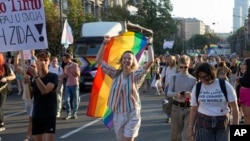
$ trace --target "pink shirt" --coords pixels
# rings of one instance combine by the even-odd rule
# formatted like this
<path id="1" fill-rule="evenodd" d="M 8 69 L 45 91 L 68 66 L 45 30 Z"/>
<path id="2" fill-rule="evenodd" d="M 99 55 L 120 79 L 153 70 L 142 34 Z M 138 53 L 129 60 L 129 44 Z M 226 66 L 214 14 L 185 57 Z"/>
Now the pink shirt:
<path id="1" fill-rule="evenodd" d="M 64 72 L 67 76 L 66 86 L 74 86 L 79 85 L 79 76 L 77 76 L 77 71 L 80 71 L 79 68 L 78 64 L 73 62 L 71 64 L 67 64 L 64 68 Z"/>

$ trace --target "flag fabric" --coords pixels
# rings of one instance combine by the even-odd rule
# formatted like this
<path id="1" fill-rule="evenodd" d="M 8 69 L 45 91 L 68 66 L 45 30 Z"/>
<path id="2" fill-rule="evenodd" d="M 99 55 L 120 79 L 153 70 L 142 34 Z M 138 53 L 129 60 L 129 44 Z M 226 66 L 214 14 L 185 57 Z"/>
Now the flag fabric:
<path id="1" fill-rule="evenodd" d="M 174 41 L 168 41 L 164 40 L 163 47 L 163 49 L 170 48 L 168 49 L 172 49 L 174 44 Z"/>
<path id="2" fill-rule="evenodd" d="M 113 127 L 113 111 L 111 109 L 107 108 L 106 109 L 106 110 L 102 119 L 105 126 L 110 129 Z"/>
<path id="3" fill-rule="evenodd" d="M 69 44 L 73 44 L 73 39 L 72 30 L 69 24 L 68 23 L 67 18 L 64 23 L 64 26 L 62 35 L 61 40 L 61 44 L 64 45 L 65 48 L 68 48 L 69 46 Z"/>
<path id="4" fill-rule="evenodd" d="M 130 50 L 136 55 L 136 59 L 139 60 L 143 52 L 143 51 L 146 47 L 147 41 L 146 37 L 141 34 L 132 32 L 126 32 L 120 36 L 112 37 L 106 45 L 104 52 L 103 59 L 106 62 L 110 65 L 117 69 L 119 68 L 118 62 L 121 56 L 125 51 Z M 105 120 L 111 119 L 109 115 L 113 113 L 111 111 L 107 111 L 107 103 L 110 89 L 110 85 L 112 84 L 112 80 L 109 76 L 104 74 L 100 67 L 98 66 L 96 75 L 92 86 L 89 102 L 87 113 L 87 116 L 94 117 L 102 117 L 104 121 L 104 122 L 109 122 Z M 106 110 L 107 112 L 105 113 Z"/>

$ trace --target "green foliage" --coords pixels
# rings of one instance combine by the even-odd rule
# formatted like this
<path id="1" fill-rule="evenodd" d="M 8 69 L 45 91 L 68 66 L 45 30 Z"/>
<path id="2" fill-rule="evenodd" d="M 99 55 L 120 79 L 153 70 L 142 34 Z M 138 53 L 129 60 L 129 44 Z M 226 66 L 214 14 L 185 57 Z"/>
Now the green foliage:
<path id="1" fill-rule="evenodd" d="M 81 27 L 83 23 L 93 21 L 97 21 L 97 19 L 91 15 L 84 12 L 84 8 L 81 0 L 69 0 L 69 10 L 65 13 L 67 13 L 67 18 L 70 26 L 71 26 L 73 34 L 74 40 L 76 40 L 79 36 L 80 38 L 81 31 Z"/>
<path id="2" fill-rule="evenodd" d="M 106 9 L 101 12 L 102 20 L 105 21 L 126 21 L 128 19 L 129 15 L 129 11 L 124 7 L 118 6 L 113 6 L 115 7 L 110 7 L 104 8 Z"/>
<path id="3" fill-rule="evenodd" d="M 60 6 L 52 2 L 54 1 L 48 0 L 44 0 L 44 6 L 46 21 L 46 27 L 48 42 L 49 50 L 51 54 L 55 56 L 59 55 L 62 51 L 63 46 L 61 45 L 61 41 L 62 29 L 64 22 L 64 18 L 61 24 L 60 17 Z M 80 0 L 69 0 L 69 10 L 67 11 L 63 11 L 61 12 L 66 13 L 68 20 L 70 26 L 71 26 L 73 34 L 74 40 L 76 40 L 80 35 L 82 23 L 86 22 L 94 21 L 98 20 L 91 15 L 86 13 L 84 13 L 84 10 L 82 6 L 82 1 Z"/>
<path id="4" fill-rule="evenodd" d="M 52 1 L 48 0 L 44 0 L 44 6 L 46 22 L 46 28 L 48 41 L 49 51 L 50 51 L 52 55 L 56 56 L 61 50 L 61 46 L 60 43 L 61 39 L 60 16 L 59 7 L 55 5 Z"/>
<path id="5" fill-rule="evenodd" d="M 172 10 L 172 6 L 169 0 L 147 0 L 141 3 L 140 3 L 136 6 L 138 9 L 137 14 L 133 15 L 130 16 L 129 19 L 132 23 L 136 23 L 142 26 L 150 29 L 153 30 L 154 34 L 154 49 L 156 54 L 161 54 L 165 52 L 163 48 L 163 43 L 164 39 L 170 40 L 174 40 L 174 34 L 176 33 L 177 29 L 175 21 L 171 18 L 171 14 L 170 13 Z M 131 0 L 130 3 L 132 3 Z"/>
<path id="6" fill-rule="evenodd" d="M 248 36 L 244 28 L 245 27 L 242 27 L 240 28 L 230 36 L 227 39 L 227 40 L 230 44 L 232 52 L 236 52 L 238 55 L 243 56 L 244 49 L 245 50 L 250 51 L 250 41 L 247 36 Z"/>
<path id="7" fill-rule="evenodd" d="M 175 22 L 171 17 L 170 13 L 172 10 L 172 6 L 170 2 L 170 0 L 148 0 L 142 1 L 135 5 L 134 0 L 128 0 L 127 5 L 133 5 L 138 8 L 138 10 L 135 14 L 130 14 L 126 7 L 127 6 L 122 7 L 118 6 L 106 8 L 104 10 L 102 13 L 102 19 L 105 21 L 125 21 L 123 20 L 129 21 L 132 23 L 137 24 L 143 27 L 153 30 L 154 34 L 153 36 L 154 40 L 154 49 L 157 54 L 161 54 L 165 52 L 163 49 L 163 40 L 165 39 L 170 40 L 174 40 L 174 33 L 176 33 L 177 28 Z"/>

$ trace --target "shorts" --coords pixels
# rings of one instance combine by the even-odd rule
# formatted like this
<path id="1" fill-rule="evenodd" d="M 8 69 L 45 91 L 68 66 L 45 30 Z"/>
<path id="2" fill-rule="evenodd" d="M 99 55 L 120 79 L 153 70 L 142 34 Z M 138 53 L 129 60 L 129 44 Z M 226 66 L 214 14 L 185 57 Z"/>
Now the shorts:
<path id="1" fill-rule="evenodd" d="M 28 116 L 32 117 L 33 105 L 33 101 L 31 100 L 25 100 L 24 102 L 26 111 L 28 115 Z"/>
<path id="2" fill-rule="evenodd" d="M 124 137 L 137 137 L 138 135 L 139 130 L 141 125 L 141 117 L 140 110 L 133 110 L 133 111 L 125 113 L 118 113 L 114 112 L 113 119 L 114 129 L 117 139 L 120 140 Z"/>
<path id="3" fill-rule="evenodd" d="M 55 134 L 56 128 L 56 117 L 35 117 L 37 118 L 32 117 L 32 135 L 36 135 L 48 133 Z"/>
<path id="4" fill-rule="evenodd" d="M 239 102 L 241 105 L 250 106 L 250 97 L 249 92 L 250 94 L 250 88 L 245 88 L 241 87 L 239 93 L 240 94 L 239 98 Z"/>

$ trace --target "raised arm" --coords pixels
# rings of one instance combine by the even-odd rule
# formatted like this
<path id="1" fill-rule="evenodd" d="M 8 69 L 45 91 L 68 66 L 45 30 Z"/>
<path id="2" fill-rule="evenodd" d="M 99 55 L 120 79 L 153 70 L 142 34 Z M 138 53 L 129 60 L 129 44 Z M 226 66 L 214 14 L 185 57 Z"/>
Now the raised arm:
<path id="1" fill-rule="evenodd" d="M 20 64 L 18 56 L 19 56 L 19 51 L 16 51 L 14 55 L 14 67 L 15 71 L 23 74 L 23 72 L 24 74 L 23 69 L 20 68 Z"/>
<path id="2" fill-rule="evenodd" d="M 144 65 L 144 69 L 149 70 L 150 69 L 152 64 L 154 61 L 154 52 L 152 43 L 153 39 L 152 37 L 149 37 L 147 41 L 148 53 L 148 62 Z"/>
<path id="3" fill-rule="evenodd" d="M 106 45 L 110 38 L 109 37 L 105 37 L 103 43 L 102 43 L 100 48 L 96 57 L 96 60 L 99 65 L 102 63 L 103 53 L 104 55 L 104 49 Z"/>

